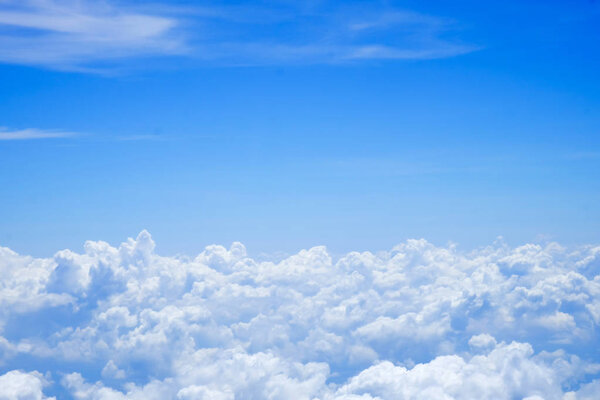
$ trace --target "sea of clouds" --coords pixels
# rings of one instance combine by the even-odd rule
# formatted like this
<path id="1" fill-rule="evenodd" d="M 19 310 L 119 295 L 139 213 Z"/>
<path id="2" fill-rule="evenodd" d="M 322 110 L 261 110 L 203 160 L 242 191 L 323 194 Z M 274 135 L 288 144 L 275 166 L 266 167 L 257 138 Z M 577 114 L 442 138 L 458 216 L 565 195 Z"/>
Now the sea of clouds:
<path id="1" fill-rule="evenodd" d="M 347 400 L 396 399 L 599 399 L 600 385 L 600 245 L 566 249 L 556 243 L 511 248 L 502 242 L 467 253 L 453 246 L 437 247 L 424 240 L 409 240 L 384 253 L 351 252 L 334 261 L 323 246 L 304 250 L 277 263 L 252 260 L 239 242 L 226 247 L 211 245 L 195 257 L 164 257 L 155 253 L 152 237 L 145 231 L 116 248 L 104 242 L 86 242 L 82 254 L 64 249 L 50 258 L 33 258 L 0 246 L 0 400 L 77 399 L 161 399 L 299 399 Z"/>

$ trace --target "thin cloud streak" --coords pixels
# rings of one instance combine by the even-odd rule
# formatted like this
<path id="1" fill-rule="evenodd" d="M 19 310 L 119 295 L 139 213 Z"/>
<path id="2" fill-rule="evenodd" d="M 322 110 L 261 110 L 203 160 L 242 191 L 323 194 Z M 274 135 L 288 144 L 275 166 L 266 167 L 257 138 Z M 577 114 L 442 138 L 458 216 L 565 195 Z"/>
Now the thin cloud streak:
<path id="1" fill-rule="evenodd" d="M 80 134 L 73 132 L 57 130 L 45 130 L 32 128 L 17 130 L 9 130 L 5 128 L 0 128 L 0 141 L 22 140 L 45 139 L 67 138 L 72 137 L 79 136 Z"/>

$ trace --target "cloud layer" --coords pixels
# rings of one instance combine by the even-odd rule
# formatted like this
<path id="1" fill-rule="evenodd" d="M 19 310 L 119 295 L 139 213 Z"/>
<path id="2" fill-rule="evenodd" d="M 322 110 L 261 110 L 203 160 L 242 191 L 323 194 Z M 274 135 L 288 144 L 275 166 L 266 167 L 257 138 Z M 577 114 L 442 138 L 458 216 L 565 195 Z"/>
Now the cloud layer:
<path id="1" fill-rule="evenodd" d="M 409 240 L 384 253 L 352 252 L 334 262 L 323 246 L 305 250 L 278 263 L 260 262 L 248 257 L 243 244 L 233 243 L 229 249 L 211 245 L 195 257 L 163 257 L 155 253 L 151 236 L 146 231 L 115 248 L 104 242 L 86 242 L 83 254 L 64 249 L 48 260 L 24 256 L 0 247 L 0 399 L 47 399 L 53 397 L 79 399 L 407 399 L 592 399 L 600 388 L 600 353 L 598 327 L 600 323 L 600 247 L 588 246 L 569 251 L 556 244 L 513 247 L 500 243 L 465 254 L 454 247 L 438 248 L 423 240 Z"/>

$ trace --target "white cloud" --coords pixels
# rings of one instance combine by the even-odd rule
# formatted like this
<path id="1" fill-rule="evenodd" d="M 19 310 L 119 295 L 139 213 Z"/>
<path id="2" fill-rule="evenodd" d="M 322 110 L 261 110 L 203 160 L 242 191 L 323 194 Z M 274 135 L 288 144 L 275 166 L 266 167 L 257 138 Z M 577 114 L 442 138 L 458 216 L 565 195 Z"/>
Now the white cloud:
<path id="1" fill-rule="evenodd" d="M 482 333 L 483 334 L 476 335 L 470 338 L 468 342 L 469 346 L 475 349 L 488 349 L 492 348 L 496 346 L 496 341 L 494 337 L 488 334 Z"/>
<path id="2" fill-rule="evenodd" d="M 10 130 L 6 128 L 0 127 L 0 141 L 7 140 L 21 140 L 40 139 L 63 138 L 77 136 L 77 133 L 67 131 L 55 130 L 44 130 L 32 128 L 17 130 Z"/>
<path id="3" fill-rule="evenodd" d="M 108 378 L 108 379 L 112 378 L 119 379 L 123 379 L 127 376 L 126 375 L 124 371 L 118 368 L 112 360 L 109 360 L 108 362 L 102 370 L 101 373 L 104 378 Z"/>
<path id="4" fill-rule="evenodd" d="M 0 36 L 0 61 L 11 63 L 39 65 L 71 69 L 84 69 L 90 62 L 122 58 L 167 54 L 181 54 L 185 47 L 180 39 L 175 36 L 173 32 L 178 22 L 172 18 L 128 11 L 105 2 L 66 0 L 6 0 L 0 3 L 0 26 L 3 32 Z"/>
<path id="5" fill-rule="evenodd" d="M 45 397 L 42 391 L 43 386 L 47 385 L 47 381 L 41 374 L 36 371 L 29 373 L 16 370 L 12 370 L 0 376 L 0 400 L 55 400 L 55 397 Z"/>
<path id="6" fill-rule="evenodd" d="M 427 363 L 417 365 L 410 369 L 386 361 L 366 369 L 340 388 L 331 398 L 340 399 L 352 394 L 364 394 L 383 399 L 506 399 L 523 398 L 542 395 L 543 400 L 560 399 L 561 393 L 557 378 L 552 370 L 546 366 L 531 359 L 533 351 L 529 344 L 513 343 L 507 345 L 502 343 L 487 355 L 475 356 L 467 360 L 457 355 L 441 356 Z"/>
<path id="7" fill-rule="evenodd" d="M 527 245 L 512 249 L 501 243 L 464 254 L 454 246 L 439 248 L 423 240 L 409 240 L 384 253 L 352 252 L 334 261 L 323 246 L 305 250 L 276 263 L 251 259 L 240 242 L 227 247 L 212 245 L 195 257 L 163 257 L 156 254 L 153 239 L 145 231 L 115 248 L 104 242 L 85 242 L 83 254 L 64 249 L 48 260 L 22 256 L 0 247 L 0 373 L 19 360 L 29 359 L 26 368 L 59 377 L 49 388 L 63 388 L 75 399 L 235 399 L 413 399 L 417 398 L 480 399 L 542 398 L 547 399 L 589 398 L 600 377 L 598 313 L 600 306 L 600 277 L 596 260 L 599 248 L 590 246 L 569 250 L 552 243 L 546 246 Z M 5 376 L 23 379 L 18 371 Z"/>
<path id="8" fill-rule="evenodd" d="M 583 385 L 581 389 L 575 392 L 569 392 L 564 398 L 564 400 L 594 400 L 598 397 L 598 393 L 600 393 L 600 380 L 594 380 L 593 382 Z"/>
<path id="9" fill-rule="evenodd" d="M 166 3 L 151 6 L 129 1 L 53 0 L 2 0 L 0 4 L 0 62 L 42 66 L 58 69 L 94 72 L 104 72 L 126 66 L 125 62 L 147 57 L 182 56 L 197 62 L 221 65 L 251 65 L 341 63 L 378 59 L 429 59 L 451 57 L 475 51 L 477 47 L 449 37 L 456 23 L 446 19 L 379 5 L 356 6 L 322 3 L 309 5 L 303 2 L 283 2 L 269 5 L 254 3 L 224 6 L 214 3 L 196 7 L 170 6 Z"/>

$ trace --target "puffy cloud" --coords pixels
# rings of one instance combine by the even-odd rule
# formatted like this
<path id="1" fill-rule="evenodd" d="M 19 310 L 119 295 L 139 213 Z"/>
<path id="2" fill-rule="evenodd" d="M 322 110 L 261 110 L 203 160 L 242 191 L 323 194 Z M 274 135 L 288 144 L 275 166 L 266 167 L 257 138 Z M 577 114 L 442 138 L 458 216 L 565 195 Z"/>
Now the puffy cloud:
<path id="1" fill-rule="evenodd" d="M 48 260 L 22 256 L 0 247 L 0 374 L 13 390 L 5 398 L 44 398 L 43 390 L 77 399 L 383 399 L 513 399 L 588 399 L 595 390 L 599 380 L 600 266 L 597 262 L 598 246 L 569 250 L 558 245 L 526 245 L 513 249 L 502 243 L 465 253 L 452 246 L 441 248 L 422 240 L 409 240 L 384 253 L 352 252 L 335 261 L 324 247 L 309 248 L 275 263 L 251 259 L 240 242 L 227 247 L 212 245 L 194 257 L 164 257 L 155 253 L 151 235 L 145 231 L 115 248 L 104 242 L 86 242 L 82 254 L 64 249 Z M 54 383 L 40 374 L 14 371 L 9 365 L 58 377 Z"/>
<path id="2" fill-rule="evenodd" d="M 73 299 L 68 293 L 49 293 L 47 288 L 51 275 L 56 268 L 56 264 L 52 260 L 38 259 L 19 255 L 8 248 L 0 247 L 0 313 L 3 317 L 0 322 L 4 321 L 7 313 L 17 313 L 33 311 L 48 306 L 52 307 L 69 303 Z"/>
<path id="3" fill-rule="evenodd" d="M 457 355 L 440 356 L 427 363 L 417 365 L 410 369 L 385 361 L 363 371 L 339 389 L 334 398 L 343 398 L 349 394 L 370 394 L 382 399 L 473 399 L 497 399 L 532 398 L 536 396 L 549 400 L 561 398 L 561 392 L 555 372 L 546 366 L 531 359 L 533 350 L 529 344 L 513 343 L 507 345 L 502 343 L 487 355 L 475 356 L 467 360 Z"/>
<path id="4" fill-rule="evenodd" d="M 12 370 L 0 376 L 0 400 L 55 400 L 55 397 L 45 397 L 41 390 L 47 383 L 46 379 L 37 371 L 29 373 L 16 370 Z"/>
<path id="5" fill-rule="evenodd" d="M 484 349 L 489 349 L 495 347 L 496 343 L 495 338 L 488 334 L 482 333 L 484 334 L 475 335 L 469 339 L 468 343 L 471 348 L 479 350 Z"/>

